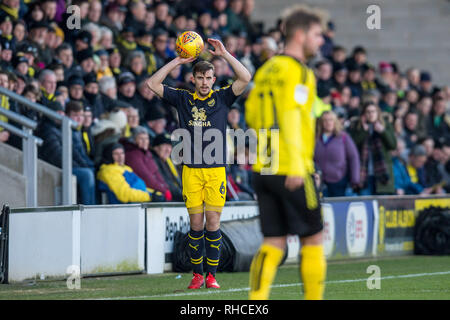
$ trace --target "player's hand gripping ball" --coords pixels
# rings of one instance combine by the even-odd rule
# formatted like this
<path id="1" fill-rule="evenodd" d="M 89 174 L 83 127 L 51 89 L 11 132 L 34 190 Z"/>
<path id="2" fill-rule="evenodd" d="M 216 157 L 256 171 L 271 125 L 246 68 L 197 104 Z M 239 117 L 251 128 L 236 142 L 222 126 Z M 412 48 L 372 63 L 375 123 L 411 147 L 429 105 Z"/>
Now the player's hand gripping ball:
<path id="1" fill-rule="evenodd" d="M 182 58 L 197 58 L 200 54 L 204 47 L 204 43 L 200 35 L 195 32 L 191 31 L 186 31 L 180 35 L 177 39 L 176 44 L 176 51 L 178 55 Z"/>

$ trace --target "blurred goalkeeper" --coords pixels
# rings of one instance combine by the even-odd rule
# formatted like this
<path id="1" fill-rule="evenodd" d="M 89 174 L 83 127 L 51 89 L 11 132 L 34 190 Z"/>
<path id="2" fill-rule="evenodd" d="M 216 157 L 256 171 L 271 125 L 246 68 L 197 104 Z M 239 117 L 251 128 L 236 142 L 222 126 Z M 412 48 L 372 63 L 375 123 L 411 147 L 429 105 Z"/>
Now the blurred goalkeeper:
<path id="1" fill-rule="evenodd" d="M 319 199 L 313 178 L 314 170 L 313 162 L 315 121 L 313 114 L 313 104 L 316 97 L 316 81 L 312 70 L 306 66 L 307 60 L 316 54 L 323 43 L 322 32 L 323 19 L 320 13 L 303 6 L 295 6 L 287 10 L 283 16 L 282 30 L 285 38 L 285 45 L 283 54 L 275 56 L 265 63 L 257 72 L 254 78 L 255 85 L 246 102 L 246 120 L 249 126 L 259 132 L 258 143 L 258 150 L 268 150 L 258 154 L 257 162 L 254 166 L 253 180 L 258 199 L 261 227 L 264 238 L 263 243 L 254 257 L 250 269 L 250 287 L 249 298 L 253 300 L 269 299 L 271 285 L 284 254 L 287 234 L 298 235 L 301 241 L 301 257 L 300 268 L 306 299 L 323 299 L 326 262 L 323 251 L 322 236 L 323 227 Z M 268 133 L 262 136 L 263 129 Z"/>

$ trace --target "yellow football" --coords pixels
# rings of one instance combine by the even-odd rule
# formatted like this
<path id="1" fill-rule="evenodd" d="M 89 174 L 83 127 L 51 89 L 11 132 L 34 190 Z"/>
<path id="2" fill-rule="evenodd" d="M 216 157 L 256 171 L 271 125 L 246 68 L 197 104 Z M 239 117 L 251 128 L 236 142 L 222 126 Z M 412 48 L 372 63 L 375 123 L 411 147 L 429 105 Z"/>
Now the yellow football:
<path id="1" fill-rule="evenodd" d="M 204 43 L 200 35 L 193 31 L 186 31 L 180 35 L 177 39 L 176 44 L 176 51 L 178 55 L 182 58 L 198 57 L 203 49 L 204 47 Z"/>

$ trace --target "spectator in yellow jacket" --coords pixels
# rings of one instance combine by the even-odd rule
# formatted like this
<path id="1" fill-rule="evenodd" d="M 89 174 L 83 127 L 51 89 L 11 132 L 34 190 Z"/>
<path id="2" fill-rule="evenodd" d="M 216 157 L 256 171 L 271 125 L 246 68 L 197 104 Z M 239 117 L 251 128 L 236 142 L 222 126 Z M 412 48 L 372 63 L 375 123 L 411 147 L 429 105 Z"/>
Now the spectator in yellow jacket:
<path id="1" fill-rule="evenodd" d="M 135 174 L 131 168 L 125 165 L 125 154 L 124 147 L 118 143 L 112 143 L 105 148 L 103 153 L 104 159 L 103 163 L 100 167 L 97 177 L 99 181 L 99 189 L 102 191 L 106 191 L 110 205 L 111 204 L 145 202 L 153 201 L 154 202 L 164 200 L 160 193 L 146 187 L 145 182 Z"/>

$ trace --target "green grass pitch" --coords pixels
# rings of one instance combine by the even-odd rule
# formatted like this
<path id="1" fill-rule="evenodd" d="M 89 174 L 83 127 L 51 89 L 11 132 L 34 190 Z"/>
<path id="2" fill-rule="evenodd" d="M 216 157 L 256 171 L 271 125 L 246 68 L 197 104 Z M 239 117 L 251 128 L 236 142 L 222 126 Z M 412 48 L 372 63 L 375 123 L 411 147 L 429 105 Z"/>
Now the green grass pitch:
<path id="1" fill-rule="evenodd" d="M 427 299 L 450 299 L 450 256 L 431 257 L 427 256 L 410 256 L 405 257 L 363 260 L 355 261 L 328 262 L 325 295 L 325 299 L 353 300 L 358 299 L 366 300 Z M 239 273 L 218 273 L 217 278 L 222 288 L 218 290 L 202 289 L 193 291 L 186 288 L 191 278 L 191 274 L 185 274 L 168 273 L 157 275 L 135 275 L 89 278 L 81 278 L 81 290 L 69 290 L 66 285 L 66 281 L 31 281 L 20 283 L 0 285 L 0 299 L 134 299 L 138 300 L 145 299 L 168 300 L 172 299 L 193 300 L 245 300 L 248 296 L 248 271 Z M 282 300 L 303 299 L 302 287 L 298 267 L 293 264 L 283 266 L 279 269 L 271 291 L 271 299 Z M 367 268 L 371 265 L 377 265 L 380 269 L 381 283 L 381 289 L 367 289 L 367 278 L 372 275 L 367 272 Z"/>

